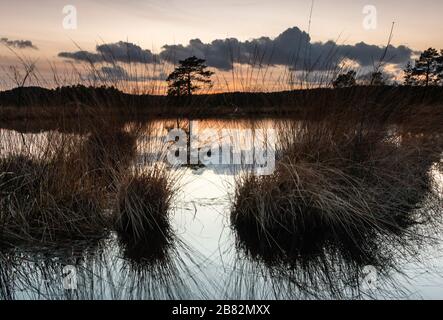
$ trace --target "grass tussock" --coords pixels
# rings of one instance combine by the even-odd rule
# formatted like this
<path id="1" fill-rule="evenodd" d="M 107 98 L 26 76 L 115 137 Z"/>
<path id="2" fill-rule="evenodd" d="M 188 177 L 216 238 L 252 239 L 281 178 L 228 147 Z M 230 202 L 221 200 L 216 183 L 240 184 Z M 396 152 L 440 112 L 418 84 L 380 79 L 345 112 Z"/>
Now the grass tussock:
<path id="1" fill-rule="evenodd" d="M 105 205 L 104 200 L 101 194 L 102 188 L 83 169 L 83 165 L 80 160 L 72 157 L 73 151 L 64 145 L 51 155 L 46 155 L 44 159 L 36 159 L 22 155 L 18 155 L 0 159 L 0 233 L 2 240 L 45 241 L 54 241 L 61 238 L 77 238 L 101 235 L 106 229 L 106 218 L 103 212 Z"/>
<path id="2" fill-rule="evenodd" d="M 172 190 L 166 168 L 146 169 L 138 168 L 134 161 L 137 155 L 138 127 L 127 130 L 113 124 L 106 126 L 104 123 L 100 130 L 95 129 L 83 135 L 74 135 L 51 133 L 45 133 L 42 139 L 37 139 L 35 135 L 26 136 L 22 134 L 8 132 L 1 137 L 5 145 L 5 151 L 0 158 L 0 238 L 2 242 L 28 241 L 47 242 L 56 242 L 62 240 L 103 237 L 109 231 L 116 230 L 138 240 L 161 230 L 168 234 L 168 212 L 170 205 Z M 133 174 L 138 170 L 143 170 L 143 174 Z"/>
<path id="3" fill-rule="evenodd" d="M 231 222 L 236 231 L 240 245 L 262 257 L 271 252 L 279 252 L 286 257 L 298 257 L 304 254 L 314 254 L 333 243 L 347 248 L 360 256 L 368 256 L 367 240 L 382 235 L 392 235 L 404 233 L 412 226 L 430 219 L 434 211 L 429 209 L 418 215 L 417 210 L 431 198 L 441 198 L 434 184 L 431 168 L 440 161 L 443 148 L 441 139 L 438 135 L 412 134 L 401 129 L 387 126 L 383 120 L 373 121 L 353 121 L 345 115 L 334 115 L 331 120 L 286 123 L 278 131 L 278 159 L 275 172 L 268 176 L 255 176 L 248 173 L 238 177 L 231 215 Z M 274 262 L 278 259 L 273 255 Z"/>
<path id="4" fill-rule="evenodd" d="M 175 190 L 170 174 L 159 165 L 144 171 L 136 172 L 127 176 L 120 186 L 117 194 L 116 228 L 122 239 L 133 243 L 166 242 L 170 240 L 171 234 L 171 227 L 169 221 L 169 214 Z"/>

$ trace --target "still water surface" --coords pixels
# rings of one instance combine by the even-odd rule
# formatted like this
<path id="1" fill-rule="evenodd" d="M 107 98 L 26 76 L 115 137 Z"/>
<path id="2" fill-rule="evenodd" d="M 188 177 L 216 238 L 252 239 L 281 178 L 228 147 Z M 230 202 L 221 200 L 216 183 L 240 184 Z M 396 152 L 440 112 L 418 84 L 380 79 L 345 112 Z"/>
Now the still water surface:
<path id="1" fill-rule="evenodd" d="M 235 231 L 230 227 L 230 208 L 235 179 L 234 172 L 226 169 L 219 171 L 210 167 L 193 169 L 180 168 L 180 191 L 177 195 L 171 217 L 175 238 L 173 246 L 167 249 L 165 256 L 142 263 L 129 259 L 115 236 L 93 242 L 79 242 L 63 244 L 56 247 L 40 247 L 26 246 L 1 250 L 1 299 L 315 299 L 319 298 L 368 299 L 412 298 L 443 299 L 443 245 L 440 240 L 441 230 L 430 229 L 430 237 L 419 242 L 404 243 L 405 248 L 397 248 L 386 258 L 384 270 L 360 265 L 349 259 L 327 254 L 320 258 L 312 257 L 296 266 L 273 266 L 247 253 L 244 248 L 237 244 Z M 42 144 L 46 133 L 25 135 L 2 130 L 0 136 L 15 134 L 18 146 L 23 138 Z M 443 189 L 443 176 L 437 169 L 432 172 Z M 63 275 L 63 269 L 67 266 L 75 267 L 69 272 L 75 279 Z M 164 123 L 158 130 L 162 133 L 172 123 Z M 3 145 L 3 154 L 12 147 Z M 75 285 L 75 290 L 65 289 Z"/>

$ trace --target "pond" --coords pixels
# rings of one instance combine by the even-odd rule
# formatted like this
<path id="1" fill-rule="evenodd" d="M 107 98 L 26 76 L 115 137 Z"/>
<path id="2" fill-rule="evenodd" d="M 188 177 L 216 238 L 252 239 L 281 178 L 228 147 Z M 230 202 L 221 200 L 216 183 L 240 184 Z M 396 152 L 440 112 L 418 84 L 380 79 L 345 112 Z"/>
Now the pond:
<path id="1" fill-rule="evenodd" d="M 440 224 L 432 222 L 418 226 L 420 237 L 407 237 L 395 243 L 377 243 L 373 250 L 380 250 L 380 264 L 376 266 L 362 264 L 338 250 L 326 251 L 313 256 L 299 256 L 294 264 L 274 264 L 256 254 L 239 241 L 239 236 L 230 221 L 232 205 L 237 177 L 243 169 L 235 165 L 219 167 L 209 165 L 183 166 L 168 170 L 176 170 L 179 178 L 179 187 L 171 211 L 171 224 L 173 232 L 173 243 L 164 248 L 160 255 L 141 261 L 133 257 L 121 243 L 116 233 L 112 232 L 105 238 L 88 241 L 69 241 L 55 245 L 33 245 L 29 244 L 9 245 L 2 247 L 0 255 L 0 299 L 7 299 L 330 299 L 334 298 L 345 299 L 439 299 L 443 297 L 443 247 Z M 23 134 L 10 130 L 0 130 L 0 136 L 3 140 L 1 154 L 3 158 L 10 152 L 17 152 L 22 144 L 30 146 L 36 155 L 45 143 L 49 132 Z M 256 124 L 250 121 L 207 120 L 197 122 L 201 128 L 223 129 L 230 128 L 252 129 Z M 155 138 L 161 142 L 169 129 L 175 126 L 175 119 L 155 122 Z M 430 173 L 442 191 L 443 186 L 443 174 L 434 164 Z M 277 128 L 272 120 L 260 121 L 260 128 Z M 149 144 L 150 151 L 163 150 L 164 145 Z M 139 144 L 138 155 L 151 152 Z M 428 205 L 425 201 L 419 210 L 425 210 Z M 187 123 L 178 125 L 185 128 L 190 127 Z"/>

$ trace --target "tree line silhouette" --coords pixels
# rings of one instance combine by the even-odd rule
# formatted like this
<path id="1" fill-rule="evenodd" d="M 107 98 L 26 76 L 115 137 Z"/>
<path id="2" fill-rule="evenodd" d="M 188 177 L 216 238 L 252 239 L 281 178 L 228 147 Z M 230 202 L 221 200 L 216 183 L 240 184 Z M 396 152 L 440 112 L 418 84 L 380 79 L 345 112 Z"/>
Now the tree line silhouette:
<path id="1" fill-rule="evenodd" d="M 194 56 L 179 61 L 178 66 L 170 73 L 166 80 L 168 84 L 168 94 L 165 101 L 161 96 L 141 95 L 136 95 L 125 93 L 114 87 L 102 86 L 92 86 L 76 85 L 47 89 L 39 87 L 30 87 L 20 86 L 14 89 L 0 92 L 0 106 L 45 105 L 64 105 L 71 104 L 90 105 L 91 103 L 101 105 L 147 105 L 148 100 L 152 104 L 166 103 L 183 100 L 176 97 L 190 97 L 203 88 L 211 88 L 213 84 L 211 78 L 214 74 L 205 64 L 205 60 Z M 404 79 L 402 84 L 398 83 L 390 84 L 386 81 L 387 76 L 378 70 L 368 74 L 364 77 L 358 78 L 356 70 L 350 70 L 344 73 L 340 73 L 331 83 L 334 88 L 348 88 L 361 85 L 366 86 L 387 86 L 420 87 L 424 88 L 431 87 L 441 87 L 443 83 L 443 50 L 439 51 L 433 48 L 429 48 L 420 54 L 418 58 L 408 63 L 404 71 Z M 254 95 L 253 93 L 244 92 L 230 95 L 236 99 Z M 276 98 L 279 94 L 267 94 Z M 215 101 L 220 97 L 214 97 Z M 226 98 L 220 98 L 222 102 Z"/>
<path id="2" fill-rule="evenodd" d="M 419 58 L 413 61 L 408 63 L 406 67 L 403 71 L 404 75 L 403 85 L 408 86 L 421 86 L 425 87 L 434 86 L 439 86 L 443 85 L 443 49 L 439 51 L 433 48 L 429 48 L 420 54 Z M 332 84 L 334 88 L 339 88 L 352 87 L 357 85 L 357 72 L 353 70 L 347 71 L 349 72 L 339 74 Z M 378 71 L 370 74 L 370 80 L 369 84 L 375 86 L 386 85 L 385 77 L 382 72 Z"/>
<path id="3" fill-rule="evenodd" d="M 168 87 L 168 95 L 177 97 L 184 96 L 190 96 L 196 91 L 200 89 L 204 86 L 212 87 L 212 82 L 211 77 L 215 73 L 208 70 L 204 60 L 193 56 L 181 61 L 180 59 L 179 64 L 171 74 L 167 77 Z M 415 61 L 409 62 L 403 71 L 404 75 L 404 80 L 403 85 L 408 86 L 438 86 L 443 85 L 443 49 L 439 51 L 433 48 L 429 48 L 422 53 Z M 352 87 L 358 85 L 356 70 L 351 70 L 345 73 L 340 73 L 332 82 L 333 88 L 341 88 Z M 386 77 L 381 71 L 377 70 L 367 75 L 364 84 L 372 86 L 380 86 L 387 85 Z"/>

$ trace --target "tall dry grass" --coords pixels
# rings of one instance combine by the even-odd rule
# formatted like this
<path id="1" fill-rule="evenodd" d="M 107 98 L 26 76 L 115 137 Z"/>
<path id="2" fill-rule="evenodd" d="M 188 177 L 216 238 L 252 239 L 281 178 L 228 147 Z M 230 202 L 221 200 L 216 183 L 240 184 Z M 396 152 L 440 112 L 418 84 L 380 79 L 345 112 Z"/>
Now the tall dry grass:
<path id="1" fill-rule="evenodd" d="M 103 213 L 105 205 L 101 195 L 102 187 L 91 176 L 83 159 L 78 156 L 77 149 L 81 143 L 80 139 L 58 136 L 59 140 L 52 137 L 48 139 L 48 149 L 38 157 L 32 154 L 11 155 L 0 159 L 0 167 L 1 177 L 0 190 L 1 194 L 0 201 L 0 222 L 2 239 L 12 239 L 32 241 L 53 241 L 61 237 L 74 238 L 88 236 L 98 236 L 104 232 L 106 227 L 106 219 Z"/>
<path id="2" fill-rule="evenodd" d="M 102 119 L 84 120 L 82 134 L 63 134 L 56 132 L 48 132 L 37 135 L 26 135 L 11 131 L 2 131 L 2 143 L 4 147 L 0 159 L 0 237 L 3 242 L 26 241 L 53 242 L 69 239 L 101 237 L 113 230 L 137 239 L 146 238 L 153 230 L 152 225 L 166 226 L 173 190 L 172 185 L 173 177 L 168 176 L 168 168 L 153 163 L 137 163 L 138 143 L 141 134 L 139 126 L 133 126 L 128 129 L 117 122 Z"/>
<path id="3" fill-rule="evenodd" d="M 231 214 L 231 223 L 237 234 L 240 246 L 245 246 L 263 255 L 270 254 L 277 260 L 274 253 L 279 252 L 284 258 L 317 253 L 333 243 L 368 257 L 367 240 L 381 235 L 390 236 L 408 233 L 412 226 L 438 218 L 441 213 L 442 194 L 436 186 L 432 172 L 435 164 L 440 162 L 443 149 L 442 137 L 425 126 L 421 126 L 421 133 L 411 133 L 408 129 L 391 125 L 389 119 L 372 114 L 356 115 L 340 111 L 322 119 L 306 121 L 286 121 L 278 130 L 277 162 L 275 172 L 267 176 L 258 176 L 248 173 L 241 175 L 237 179 Z M 418 213 L 419 209 L 430 203 L 433 207 Z"/>

